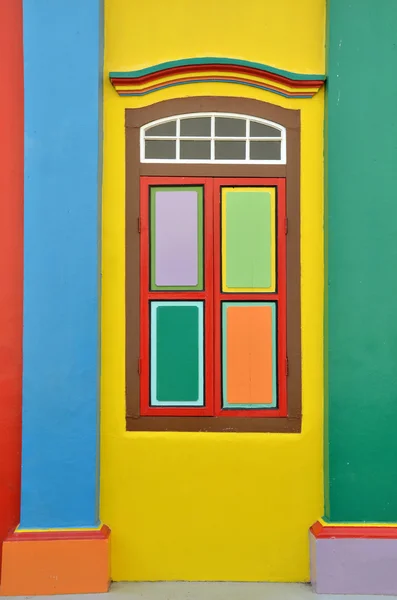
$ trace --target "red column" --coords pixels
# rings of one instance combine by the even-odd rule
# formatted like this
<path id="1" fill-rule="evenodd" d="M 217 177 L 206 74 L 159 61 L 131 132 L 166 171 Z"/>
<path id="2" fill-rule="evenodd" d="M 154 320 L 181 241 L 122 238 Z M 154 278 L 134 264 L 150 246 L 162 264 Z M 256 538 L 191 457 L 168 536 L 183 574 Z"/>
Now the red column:
<path id="1" fill-rule="evenodd" d="M 22 372 L 22 305 L 23 281 L 23 64 L 22 0 L 0 0 L 0 55 L 2 59 L 2 67 L 0 97 L 0 569 L 2 542 L 9 529 L 18 524 L 20 503 Z"/>

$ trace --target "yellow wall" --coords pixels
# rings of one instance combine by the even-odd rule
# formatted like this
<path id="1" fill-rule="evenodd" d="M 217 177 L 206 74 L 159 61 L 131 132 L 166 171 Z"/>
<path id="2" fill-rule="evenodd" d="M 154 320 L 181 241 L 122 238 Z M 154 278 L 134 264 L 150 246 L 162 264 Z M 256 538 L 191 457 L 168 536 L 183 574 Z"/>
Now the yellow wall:
<path id="1" fill-rule="evenodd" d="M 105 38 L 102 340 L 101 518 L 112 530 L 112 580 L 232 580 L 303 581 L 309 579 L 308 528 L 322 513 L 322 469 L 323 351 L 322 347 L 323 287 L 323 91 L 310 100 L 286 100 L 276 95 L 233 84 L 199 84 L 167 89 L 141 98 L 120 98 L 108 82 L 108 71 L 131 70 L 164 61 L 196 56 L 224 56 L 261 62 L 278 68 L 305 73 L 323 73 L 325 0 L 249 0 L 226 3 L 222 0 L 146 0 L 140 4 L 128 0 L 105 0 Z M 223 95 L 256 98 L 302 111 L 302 163 L 301 196 L 303 434 L 137 433 L 125 431 L 125 395 L 124 211 L 125 207 L 124 109 L 141 106 L 180 95 Z"/>

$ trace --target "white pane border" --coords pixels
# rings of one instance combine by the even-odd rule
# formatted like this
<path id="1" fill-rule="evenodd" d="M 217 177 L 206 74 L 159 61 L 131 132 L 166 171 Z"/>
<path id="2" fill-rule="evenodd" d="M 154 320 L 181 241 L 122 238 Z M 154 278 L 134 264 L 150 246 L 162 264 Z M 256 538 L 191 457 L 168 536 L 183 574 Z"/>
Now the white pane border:
<path id="1" fill-rule="evenodd" d="M 140 160 L 144 163 L 173 163 L 206 164 L 212 163 L 221 164 L 286 164 L 286 129 L 280 124 L 252 116 L 232 113 L 206 113 L 192 113 L 180 115 L 175 115 L 164 119 L 160 119 L 149 123 L 141 127 L 140 132 Z M 145 157 L 145 140 L 175 140 L 176 146 L 176 159 L 154 159 Z M 201 141 L 211 141 L 211 158 L 207 159 L 180 159 L 180 140 Z M 235 160 L 216 160 L 215 155 L 215 141 L 241 141 L 245 142 L 245 159 Z M 281 143 L 281 148 L 280 159 L 264 160 L 250 160 L 250 141 L 263 141 Z M 180 136 L 180 120 L 203 117 L 211 117 L 211 136 Z M 222 117 L 245 120 L 246 124 L 246 135 L 240 137 L 232 136 L 228 137 L 215 135 L 215 118 Z M 176 122 L 176 136 L 154 136 L 146 135 L 146 131 L 152 127 L 172 121 Z M 277 130 L 281 133 L 279 137 L 250 137 L 250 122 L 262 124 Z"/>

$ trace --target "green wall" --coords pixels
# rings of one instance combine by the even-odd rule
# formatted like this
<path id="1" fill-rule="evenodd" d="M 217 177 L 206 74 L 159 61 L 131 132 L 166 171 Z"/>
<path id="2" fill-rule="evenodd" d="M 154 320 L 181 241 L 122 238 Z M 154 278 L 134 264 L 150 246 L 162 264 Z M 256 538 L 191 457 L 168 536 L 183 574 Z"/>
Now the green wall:
<path id="1" fill-rule="evenodd" d="M 333 521 L 397 521 L 397 0 L 330 0 L 328 7 L 328 87 L 326 126 L 326 285 L 325 349 L 329 352 L 326 373 L 325 517 Z"/>

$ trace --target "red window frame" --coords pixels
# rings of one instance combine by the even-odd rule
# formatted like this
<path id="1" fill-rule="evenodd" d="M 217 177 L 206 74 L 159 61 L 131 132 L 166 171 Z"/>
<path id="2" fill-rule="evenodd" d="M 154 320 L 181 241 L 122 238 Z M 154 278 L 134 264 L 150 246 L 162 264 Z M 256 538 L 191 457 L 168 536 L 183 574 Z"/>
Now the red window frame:
<path id="1" fill-rule="evenodd" d="M 285 178 L 221 178 L 175 177 L 141 177 L 140 182 L 140 331 L 140 415 L 145 416 L 171 416 L 260 417 L 270 418 L 287 416 L 287 373 L 286 340 L 286 196 Z M 259 301 L 275 301 L 277 305 L 277 370 L 278 404 L 277 408 L 261 409 L 238 409 L 222 408 L 222 351 L 221 318 L 222 301 L 250 302 Z M 238 293 L 222 292 L 221 285 L 221 191 L 223 187 L 276 187 L 276 291 L 263 293 Z M 150 323 L 149 304 L 151 300 L 181 300 L 204 301 L 204 373 L 205 407 L 154 407 L 149 405 L 150 399 Z M 150 291 L 150 241 L 149 204 L 150 190 L 151 186 L 203 186 L 204 238 L 204 291 Z"/>
<path id="2" fill-rule="evenodd" d="M 215 416 L 254 417 L 278 417 L 287 415 L 286 358 L 286 272 L 285 209 L 285 179 L 234 178 L 216 178 L 214 182 L 214 312 L 214 335 L 215 341 L 214 364 Z M 222 362 L 221 305 L 222 301 L 235 302 L 273 301 L 277 302 L 277 355 L 278 361 L 277 370 L 278 404 L 277 408 L 261 409 L 226 409 L 222 408 L 221 390 L 222 386 Z M 263 293 L 238 292 L 240 293 L 222 292 L 221 247 L 221 191 L 223 187 L 276 187 L 276 229 L 277 233 L 276 248 L 276 291 Z"/>

